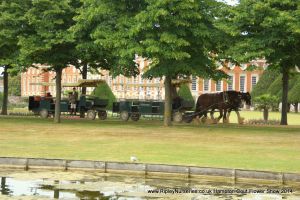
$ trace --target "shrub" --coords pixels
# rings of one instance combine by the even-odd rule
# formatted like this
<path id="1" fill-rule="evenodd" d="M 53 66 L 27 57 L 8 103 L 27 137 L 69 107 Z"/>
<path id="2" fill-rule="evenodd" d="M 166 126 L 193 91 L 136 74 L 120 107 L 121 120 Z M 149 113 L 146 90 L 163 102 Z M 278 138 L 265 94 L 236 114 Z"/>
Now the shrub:
<path id="1" fill-rule="evenodd" d="M 253 125 L 280 125 L 280 121 L 278 120 L 268 120 L 268 121 L 261 119 L 249 119 L 251 120 L 247 120 L 246 123 L 246 124 Z"/>
<path id="2" fill-rule="evenodd" d="M 108 110 L 112 110 L 113 101 L 114 103 L 116 100 L 116 98 L 109 86 L 108 87 L 107 83 L 102 83 L 104 84 L 99 84 L 94 90 L 92 94 L 93 95 L 102 99 L 108 99 L 108 106 L 106 107 Z"/>
<path id="3" fill-rule="evenodd" d="M 263 110 L 263 112 L 264 120 L 267 121 L 268 119 L 268 113 L 269 109 L 273 108 L 277 106 L 278 106 L 278 98 L 276 96 L 268 95 L 270 94 L 266 94 L 257 97 L 253 100 L 255 105 L 257 109 L 262 110 Z"/>
<path id="4" fill-rule="evenodd" d="M 181 85 L 178 91 L 178 95 L 184 99 L 184 100 L 193 101 L 194 101 L 192 94 L 188 85 L 184 84 L 182 85 Z"/>

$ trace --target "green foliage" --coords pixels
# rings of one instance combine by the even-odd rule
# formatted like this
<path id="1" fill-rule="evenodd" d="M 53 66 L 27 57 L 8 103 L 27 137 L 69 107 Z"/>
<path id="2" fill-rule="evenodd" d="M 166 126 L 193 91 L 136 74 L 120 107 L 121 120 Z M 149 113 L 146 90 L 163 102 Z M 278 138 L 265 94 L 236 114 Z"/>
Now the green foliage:
<path id="1" fill-rule="evenodd" d="M 273 83 L 280 74 L 278 71 L 273 71 L 275 70 L 266 69 L 268 70 L 265 70 L 255 87 L 253 89 L 251 93 L 251 96 L 254 98 L 260 96 L 264 94 L 266 94 L 267 91 L 270 86 L 270 83 Z"/>
<path id="2" fill-rule="evenodd" d="M 136 75 L 138 72 L 134 62 L 133 61 L 136 52 L 132 48 L 136 46 L 136 42 L 131 38 L 129 28 L 131 24 L 135 23 L 133 17 L 143 6 L 144 0 L 117 1 L 105 0 L 97 1 L 99 0 L 89 0 L 87 1 L 83 1 L 83 6 L 78 11 L 79 15 L 75 17 L 76 25 L 72 29 L 74 32 L 74 36 L 79 42 L 76 48 L 79 50 L 83 50 L 84 57 L 86 57 L 86 60 L 93 61 L 92 59 L 96 58 L 102 67 L 110 69 L 111 74 L 116 75 L 120 74 L 127 75 Z"/>
<path id="3" fill-rule="evenodd" d="M 72 18 L 75 14 L 75 10 L 72 6 L 69 0 L 54 1 L 48 0 L 43 0 L 39 1 L 32 1 L 32 6 L 28 10 L 25 16 L 31 29 L 25 35 L 20 37 L 21 55 L 23 60 L 30 64 L 35 63 L 45 64 L 49 66 L 53 69 L 59 69 L 67 66 L 73 58 L 72 51 L 75 47 L 75 45 L 70 37 L 70 33 L 68 30 L 74 23 Z"/>
<path id="4" fill-rule="evenodd" d="M 144 77 L 159 77 L 168 76 L 176 78 L 179 76 L 187 76 L 192 75 L 204 77 L 220 78 L 224 74 L 216 70 L 215 60 L 211 56 L 210 52 L 214 50 L 216 46 L 217 37 L 215 37 L 219 31 L 213 24 L 215 18 L 212 8 L 218 6 L 218 2 L 194 1 L 187 1 L 163 0 L 153 1 L 147 0 L 145 9 L 135 16 L 135 22 L 131 30 L 135 40 L 138 41 L 138 47 L 133 51 L 146 58 L 150 58 L 152 61 L 150 68 L 144 75 Z"/>
<path id="5" fill-rule="evenodd" d="M 0 66 L 8 66 L 12 67 L 12 66 L 16 67 L 19 61 L 18 57 L 19 55 L 18 36 L 28 30 L 28 28 L 25 17 L 24 17 L 26 12 L 29 8 L 31 0 L 26 0 L 22 1 L 16 0 L 1 0 L 0 7 Z"/>
<path id="6" fill-rule="evenodd" d="M 103 83 L 105 84 L 99 84 L 94 90 L 92 94 L 95 96 L 96 96 L 102 99 L 108 99 L 108 106 L 106 107 L 108 110 L 112 110 L 113 101 L 114 103 L 116 100 L 116 98 L 111 89 L 107 84 L 108 83 Z"/>
<path id="7" fill-rule="evenodd" d="M 282 75 L 279 75 L 271 84 L 267 90 L 267 92 L 271 95 L 275 96 L 279 98 L 282 94 Z"/>
<path id="8" fill-rule="evenodd" d="M 56 92 L 55 113 L 54 122 L 60 123 L 60 111 L 61 89 L 61 77 L 62 69 L 66 67 L 74 61 L 74 54 L 75 44 L 73 38 L 69 35 L 71 35 L 70 27 L 75 23 L 73 19 L 75 15 L 77 5 L 75 0 L 62 0 L 58 1 L 46 0 L 33 0 L 30 9 L 26 12 L 25 17 L 31 29 L 23 35 L 19 37 L 19 44 L 21 47 L 21 59 L 25 62 L 30 64 L 37 63 L 49 66 L 48 70 L 54 70 L 56 73 Z"/>
<path id="9" fill-rule="evenodd" d="M 254 98 L 253 102 L 255 103 L 257 109 L 262 110 L 260 109 L 265 109 L 267 110 L 271 108 L 273 109 L 274 108 L 278 106 L 278 97 L 267 94 L 265 94 L 260 96 L 259 96 L 255 98 Z"/>
<path id="10" fill-rule="evenodd" d="M 194 101 L 192 94 L 188 85 L 184 84 L 182 85 L 181 85 L 178 91 L 178 95 L 184 99 L 186 100 L 193 101 Z"/>
<path id="11" fill-rule="evenodd" d="M 293 87 L 289 92 L 289 101 L 293 103 L 297 103 L 300 102 L 300 77 L 299 77 Z"/>
<path id="12" fill-rule="evenodd" d="M 227 53 L 239 61 L 248 62 L 253 59 L 262 58 L 264 57 L 270 65 L 270 67 L 280 68 L 281 71 L 286 68 L 294 68 L 294 66 L 300 64 L 300 53 L 299 49 L 300 41 L 300 27 L 299 23 L 300 19 L 300 12 L 299 14 L 300 5 L 299 1 L 289 0 L 267 0 L 263 1 L 247 0 L 243 0 L 236 6 L 231 8 L 230 14 L 224 17 L 225 23 L 223 27 L 225 31 L 235 37 Z"/>
<path id="13" fill-rule="evenodd" d="M 241 0 L 237 6 L 232 7 L 228 15 L 223 16 L 224 23 L 223 27 L 226 32 L 234 37 L 233 43 L 227 51 L 227 54 L 230 55 L 239 62 L 248 62 L 260 58 L 265 58 L 271 69 L 277 68 L 283 75 L 282 88 L 282 108 L 281 125 L 287 125 L 288 84 L 289 79 L 288 75 L 291 69 L 294 69 L 295 65 L 300 66 L 300 53 L 299 49 L 300 43 L 300 11 L 300 1 L 288 0 L 266 0 L 262 1 L 250 0 Z"/>
<path id="14" fill-rule="evenodd" d="M 73 51 L 74 56 L 74 60 L 71 62 L 74 66 L 80 70 L 83 75 L 84 79 L 88 71 L 94 71 L 100 68 L 109 70 L 110 68 L 109 62 L 111 62 L 110 57 L 110 52 L 105 49 L 100 45 L 95 44 L 94 40 L 91 34 L 96 25 L 101 26 L 102 20 L 98 18 L 91 18 L 91 13 L 86 12 L 90 5 L 88 1 L 82 2 L 76 0 L 77 5 L 76 6 L 76 16 L 74 17 L 75 23 L 70 29 L 71 33 L 71 37 L 74 41 L 76 45 Z M 83 69 L 83 66 L 86 66 L 86 69 Z M 98 13 L 93 13 L 94 16 Z"/>
<path id="15" fill-rule="evenodd" d="M 15 76 L 9 76 L 9 86 L 8 91 L 9 95 L 14 96 L 21 96 L 21 76 L 19 75 Z"/>

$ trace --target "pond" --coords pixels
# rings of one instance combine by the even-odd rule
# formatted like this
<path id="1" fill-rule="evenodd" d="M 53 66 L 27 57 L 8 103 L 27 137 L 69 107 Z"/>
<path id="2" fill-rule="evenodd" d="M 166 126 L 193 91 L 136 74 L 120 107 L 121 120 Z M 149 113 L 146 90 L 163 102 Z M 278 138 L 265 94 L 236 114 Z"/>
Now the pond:
<path id="1" fill-rule="evenodd" d="M 139 175 L 127 175 L 113 174 L 90 171 L 59 171 L 33 170 L 27 171 L 0 169 L 1 184 L 0 191 L 0 199 L 10 200 L 11 199 L 31 200 L 42 199 L 59 199 L 108 200 L 113 200 L 118 199 L 122 200 L 163 199 L 189 199 L 193 200 L 208 199 L 214 199 L 219 200 L 223 199 L 230 200 L 243 199 L 247 200 L 254 199 L 266 200 L 289 199 L 300 199 L 300 185 L 291 186 L 275 184 L 271 185 L 235 184 L 228 182 L 213 182 L 202 178 L 196 179 L 178 178 L 150 178 Z"/>

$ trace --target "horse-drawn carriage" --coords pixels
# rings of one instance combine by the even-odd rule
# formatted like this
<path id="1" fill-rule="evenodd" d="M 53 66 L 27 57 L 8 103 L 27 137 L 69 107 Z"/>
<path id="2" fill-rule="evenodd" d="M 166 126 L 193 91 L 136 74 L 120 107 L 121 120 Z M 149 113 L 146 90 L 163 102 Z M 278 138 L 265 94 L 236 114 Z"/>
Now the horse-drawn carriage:
<path id="1" fill-rule="evenodd" d="M 187 113 L 183 116 L 183 120 L 188 123 L 189 123 L 195 118 L 199 118 L 203 120 L 207 120 L 207 114 L 210 113 L 211 118 L 217 123 L 223 116 L 223 122 L 227 122 L 229 118 L 227 118 L 230 114 L 231 111 L 235 111 L 237 113 L 238 117 L 239 123 L 241 123 L 241 119 L 238 111 L 239 111 L 240 106 L 241 108 L 244 102 L 247 105 L 251 105 L 251 97 L 249 93 L 248 92 L 246 93 L 234 91 L 223 91 L 225 92 L 215 93 L 209 93 L 203 94 L 199 96 L 196 104 L 196 108 L 195 112 Z M 218 110 L 220 114 L 218 118 L 215 120 L 213 115 L 216 110 Z"/>
<path id="2" fill-rule="evenodd" d="M 116 102 L 113 103 L 113 113 L 118 113 L 123 121 L 128 121 L 129 117 L 130 118 L 134 121 L 138 121 L 142 115 L 147 116 L 163 116 L 164 112 L 164 101 L 152 100 L 137 100 L 125 99 L 127 100 L 123 100 Z M 173 99 L 172 108 L 172 117 L 173 121 L 177 122 L 181 122 L 183 118 L 183 113 L 184 115 L 185 111 L 190 110 L 194 107 L 194 102 L 192 101 L 187 101 L 183 99 L 179 98 L 175 99 Z"/>
<path id="3" fill-rule="evenodd" d="M 86 113 L 87 118 L 93 120 L 96 118 L 96 114 L 98 114 L 99 119 L 104 120 L 107 118 L 106 106 L 108 105 L 108 99 L 101 99 L 97 97 L 89 95 L 81 95 L 79 99 L 76 102 L 76 108 L 75 112 L 82 113 Z M 43 118 L 48 118 L 49 115 L 53 115 L 55 111 L 55 98 L 49 95 L 47 96 L 30 96 L 29 99 L 29 107 L 28 105 L 29 110 L 33 112 L 37 115 L 39 115 Z M 95 87 L 103 82 L 102 80 L 81 80 L 77 83 L 67 84 L 63 84 L 63 87 Z M 68 113 L 72 111 L 69 100 L 67 99 L 62 99 L 60 104 L 60 108 L 62 113 Z M 51 84 L 47 83 L 47 87 Z M 39 83 L 40 85 L 44 83 Z"/>

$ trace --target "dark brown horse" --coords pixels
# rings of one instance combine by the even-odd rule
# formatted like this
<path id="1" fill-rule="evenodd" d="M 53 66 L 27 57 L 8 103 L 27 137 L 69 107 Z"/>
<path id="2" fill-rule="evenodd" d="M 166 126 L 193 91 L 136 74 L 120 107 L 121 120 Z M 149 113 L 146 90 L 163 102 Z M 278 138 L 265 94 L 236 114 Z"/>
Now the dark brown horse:
<path id="1" fill-rule="evenodd" d="M 251 105 L 251 97 L 249 93 L 243 93 L 235 91 L 225 91 L 223 92 L 217 93 L 203 94 L 199 96 L 196 105 L 196 113 L 198 113 L 199 118 L 203 116 L 207 117 L 207 113 L 210 112 L 212 116 L 214 111 L 215 110 L 219 110 L 220 114 L 219 118 L 218 116 L 218 121 L 223 117 L 224 120 L 226 120 L 226 115 L 227 111 L 230 112 L 233 110 L 237 112 L 238 110 L 241 106 L 243 101 L 248 105 Z"/>

